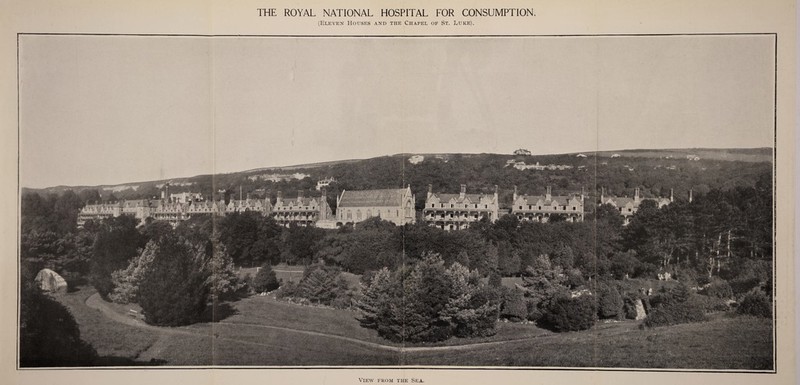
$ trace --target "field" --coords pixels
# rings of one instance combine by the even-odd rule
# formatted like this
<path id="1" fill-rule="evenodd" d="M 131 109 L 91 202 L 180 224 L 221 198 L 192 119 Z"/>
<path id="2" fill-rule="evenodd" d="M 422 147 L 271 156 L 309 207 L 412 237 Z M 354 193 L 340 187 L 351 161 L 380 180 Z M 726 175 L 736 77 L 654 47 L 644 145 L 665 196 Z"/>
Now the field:
<path id="1" fill-rule="evenodd" d="M 676 368 L 729 369 L 772 369 L 772 323 L 765 319 L 738 316 L 728 313 L 714 314 L 708 322 L 641 330 L 637 321 L 602 323 L 587 331 L 556 334 L 531 325 L 499 322 L 495 336 L 478 339 L 452 339 L 444 343 L 407 345 L 389 343 L 374 332 L 359 326 L 356 313 L 351 311 L 303 306 L 277 301 L 269 297 L 253 296 L 230 304 L 231 314 L 217 323 L 201 323 L 185 327 L 165 328 L 146 325 L 129 310 L 137 307 L 110 304 L 101 300 L 90 287 L 57 298 L 68 307 L 79 324 L 82 338 L 95 347 L 106 365 L 154 365 L 363 366 L 377 365 L 470 366 Z"/>

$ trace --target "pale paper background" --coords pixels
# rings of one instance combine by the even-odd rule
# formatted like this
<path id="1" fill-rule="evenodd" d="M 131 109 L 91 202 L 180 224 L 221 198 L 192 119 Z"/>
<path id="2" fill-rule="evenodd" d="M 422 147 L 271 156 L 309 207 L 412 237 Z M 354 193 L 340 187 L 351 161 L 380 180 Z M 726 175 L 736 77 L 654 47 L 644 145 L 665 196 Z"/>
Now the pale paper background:
<path id="1" fill-rule="evenodd" d="M 167 5 L 154 1 L 119 3 L 75 0 L 54 2 L 34 1 L 4 1 L 0 7 L 0 73 L 2 133 L 0 163 L 3 180 L 0 229 L 2 250 L 0 288 L 4 295 L 0 296 L 0 341 L 1 383 L 93 383 L 144 384 L 168 382 L 204 384 L 287 383 L 358 383 L 358 377 L 421 377 L 426 384 L 469 383 L 571 384 L 576 383 L 610 384 L 647 382 L 693 384 L 719 383 L 736 384 L 755 383 L 786 384 L 795 382 L 795 334 L 793 262 L 794 210 L 795 77 L 796 59 L 795 5 L 793 1 L 669 1 L 615 1 L 593 2 L 564 1 L 532 2 L 508 1 L 501 5 L 491 1 L 375 2 L 341 0 L 335 3 L 310 0 L 298 2 L 278 1 L 169 1 Z M 523 34 L 527 35 L 671 33 L 778 33 L 777 153 L 776 224 L 778 241 L 776 247 L 778 355 L 777 374 L 726 374 L 681 372 L 502 370 L 343 369 L 327 370 L 250 369 L 66 370 L 16 370 L 16 281 L 18 196 L 17 169 L 17 119 L 16 34 L 22 32 L 235 35 L 300 35 L 345 34 L 430 35 L 438 32 L 444 34 Z M 475 27 L 456 30 L 411 27 L 347 28 L 316 27 L 316 19 L 256 18 L 256 8 L 315 7 L 413 8 L 531 7 L 537 10 L 536 18 L 477 18 Z"/>

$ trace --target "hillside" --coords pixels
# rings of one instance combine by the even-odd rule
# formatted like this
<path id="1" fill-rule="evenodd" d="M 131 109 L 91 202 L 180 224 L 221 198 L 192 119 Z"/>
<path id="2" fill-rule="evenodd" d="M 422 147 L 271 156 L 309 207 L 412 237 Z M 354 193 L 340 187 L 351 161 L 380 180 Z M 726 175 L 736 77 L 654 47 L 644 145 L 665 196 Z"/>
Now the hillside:
<path id="1" fill-rule="evenodd" d="M 343 190 L 402 187 L 410 184 L 420 207 L 429 184 L 437 192 L 458 192 L 460 184 L 465 183 L 469 192 L 491 193 L 498 185 L 502 206 L 509 206 L 515 185 L 521 194 L 543 194 L 546 186 L 552 186 L 554 194 L 577 193 L 583 188 L 587 194 L 598 194 L 601 186 L 608 195 L 631 196 L 635 187 L 640 187 L 643 196 L 668 196 L 672 188 L 676 198 L 685 197 L 691 188 L 698 195 L 714 188 L 724 189 L 753 184 L 759 175 L 772 173 L 772 148 L 748 149 L 679 149 L 651 150 L 643 149 L 546 155 L 477 154 L 400 154 L 360 160 L 344 160 L 284 167 L 262 168 L 213 176 L 207 175 L 114 185 L 88 186 L 60 186 L 42 189 L 23 189 L 23 192 L 60 193 L 69 189 L 76 191 L 96 190 L 104 200 L 150 198 L 158 196 L 166 183 L 170 183 L 170 192 L 200 192 L 207 196 L 238 198 L 239 192 L 244 196 L 274 198 L 279 190 L 287 197 L 296 196 L 298 190 L 305 190 L 307 195 L 319 195 L 315 188 L 318 180 L 331 177 L 336 180 L 328 188 L 328 199 L 335 207 L 335 196 Z"/>

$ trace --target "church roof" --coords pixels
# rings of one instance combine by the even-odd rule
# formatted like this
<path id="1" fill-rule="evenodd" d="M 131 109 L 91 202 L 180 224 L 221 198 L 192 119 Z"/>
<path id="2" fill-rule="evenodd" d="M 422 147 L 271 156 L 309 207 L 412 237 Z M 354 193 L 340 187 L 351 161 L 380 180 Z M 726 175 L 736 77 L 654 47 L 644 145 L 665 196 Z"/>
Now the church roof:
<path id="1" fill-rule="evenodd" d="M 404 195 L 406 194 L 407 189 L 388 189 L 372 190 L 350 191 L 344 191 L 341 196 L 338 207 L 377 207 L 398 206 L 402 205 Z"/>

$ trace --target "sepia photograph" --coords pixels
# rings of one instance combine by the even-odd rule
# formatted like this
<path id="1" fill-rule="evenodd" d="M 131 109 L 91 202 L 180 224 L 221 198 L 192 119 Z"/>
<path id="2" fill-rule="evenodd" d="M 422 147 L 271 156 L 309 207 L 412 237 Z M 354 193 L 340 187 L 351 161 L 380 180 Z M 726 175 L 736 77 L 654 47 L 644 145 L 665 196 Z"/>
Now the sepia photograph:
<path id="1" fill-rule="evenodd" d="M 400 37 L 326 37 L 24 34 L 18 36 L 19 149 L 18 369 L 138 367 L 375 367 L 660 370 L 776 372 L 775 230 L 776 88 L 776 36 L 772 34 Z"/>

